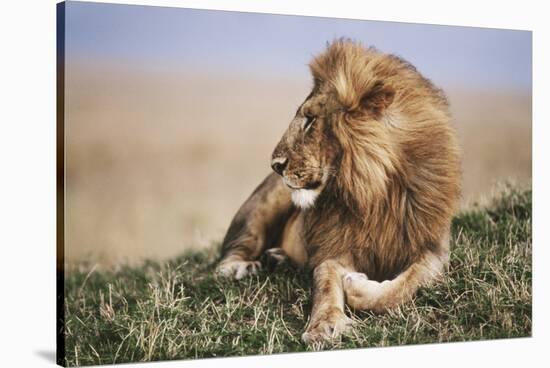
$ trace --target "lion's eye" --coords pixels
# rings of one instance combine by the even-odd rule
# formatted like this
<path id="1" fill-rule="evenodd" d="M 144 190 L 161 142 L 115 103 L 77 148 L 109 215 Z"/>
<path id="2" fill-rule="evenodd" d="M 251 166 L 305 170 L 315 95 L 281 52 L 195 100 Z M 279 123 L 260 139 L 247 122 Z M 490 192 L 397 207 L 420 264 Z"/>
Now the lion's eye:
<path id="1" fill-rule="evenodd" d="M 306 131 L 307 131 L 312 124 L 316 121 L 316 117 L 310 116 L 306 116 L 306 120 L 303 126 L 303 130 Z"/>

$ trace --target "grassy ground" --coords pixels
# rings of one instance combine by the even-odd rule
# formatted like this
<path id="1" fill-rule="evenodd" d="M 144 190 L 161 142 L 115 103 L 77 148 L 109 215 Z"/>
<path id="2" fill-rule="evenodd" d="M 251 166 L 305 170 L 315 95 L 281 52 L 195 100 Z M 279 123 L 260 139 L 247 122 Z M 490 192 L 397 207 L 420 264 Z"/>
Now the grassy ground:
<path id="1" fill-rule="evenodd" d="M 204 253 L 187 255 L 164 264 L 150 262 L 138 268 L 124 268 L 116 272 L 76 272 L 66 276 L 65 291 L 67 365 L 85 365 L 173 359 L 181 359 L 306 351 L 313 349 L 300 342 L 300 338 L 310 310 L 310 277 L 287 266 L 236 282 L 216 278 L 212 273 L 218 250 L 213 249 Z M 434 288 L 420 290 L 415 301 L 385 315 L 363 313 L 351 316 L 356 320 L 355 328 L 339 342 L 327 345 L 324 349 L 334 349 L 475 340 L 531 336 L 531 255 L 532 249 L 531 226 L 531 192 L 509 189 L 486 208 L 475 208 L 456 217 L 453 224 L 452 254 L 448 278 Z"/>

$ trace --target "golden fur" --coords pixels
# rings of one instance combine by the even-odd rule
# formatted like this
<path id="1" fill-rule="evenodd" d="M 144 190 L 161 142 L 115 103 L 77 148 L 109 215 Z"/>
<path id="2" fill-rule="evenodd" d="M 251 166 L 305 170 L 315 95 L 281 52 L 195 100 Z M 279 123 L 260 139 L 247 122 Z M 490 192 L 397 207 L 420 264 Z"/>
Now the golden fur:
<path id="1" fill-rule="evenodd" d="M 224 257 L 218 269 L 222 274 L 239 278 L 256 270 L 258 256 L 267 248 L 276 248 L 275 253 L 284 253 L 297 265 L 306 265 L 314 271 L 313 311 L 303 338 L 308 343 L 336 336 L 350 325 L 344 313 L 344 301 L 353 308 L 383 311 L 411 298 L 419 286 L 429 283 L 441 274 L 448 260 L 450 222 L 456 210 L 460 188 L 460 157 L 444 94 L 418 73 L 414 67 L 400 58 L 344 40 L 334 42 L 310 64 L 314 85 L 311 93 L 298 110 L 294 119 L 273 153 L 273 168 L 282 177 L 272 174 L 260 185 L 235 216 L 224 240 Z"/>

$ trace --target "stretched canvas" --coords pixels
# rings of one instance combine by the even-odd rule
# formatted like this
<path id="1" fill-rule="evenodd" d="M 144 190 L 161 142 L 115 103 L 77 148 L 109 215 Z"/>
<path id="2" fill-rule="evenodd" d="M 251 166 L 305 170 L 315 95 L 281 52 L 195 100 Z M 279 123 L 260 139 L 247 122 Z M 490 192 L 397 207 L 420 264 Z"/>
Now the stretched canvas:
<path id="1" fill-rule="evenodd" d="M 69 1 L 57 4 L 57 350 L 58 365 L 77 366 L 441 343 L 532 336 L 531 139 L 532 35 L 529 31 L 253 13 Z"/>

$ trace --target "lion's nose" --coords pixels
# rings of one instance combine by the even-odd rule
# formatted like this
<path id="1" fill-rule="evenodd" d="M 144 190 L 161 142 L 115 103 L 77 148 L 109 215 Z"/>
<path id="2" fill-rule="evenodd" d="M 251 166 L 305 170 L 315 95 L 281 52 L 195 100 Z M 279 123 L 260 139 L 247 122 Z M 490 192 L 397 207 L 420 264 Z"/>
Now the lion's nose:
<path id="1" fill-rule="evenodd" d="M 285 168 L 286 168 L 288 161 L 289 160 L 285 157 L 277 157 L 272 159 L 271 166 L 272 168 L 277 174 L 282 175 Z"/>

